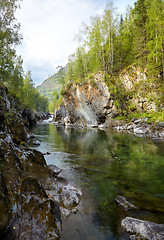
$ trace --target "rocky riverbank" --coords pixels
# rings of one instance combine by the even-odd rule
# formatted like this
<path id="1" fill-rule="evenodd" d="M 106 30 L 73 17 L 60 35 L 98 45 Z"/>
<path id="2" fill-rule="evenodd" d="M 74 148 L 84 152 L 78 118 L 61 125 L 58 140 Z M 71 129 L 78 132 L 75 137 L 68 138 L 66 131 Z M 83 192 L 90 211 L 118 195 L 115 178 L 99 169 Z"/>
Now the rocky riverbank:
<path id="1" fill-rule="evenodd" d="M 113 93 L 109 89 L 106 83 L 105 83 L 103 74 L 99 73 L 93 77 L 92 81 L 88 80 L 84 84 L 80 84 L 70 83 L 65 90 L 63 97 L 64 104 L 55 112 L 54 117 L 54 122 L 58 124 L 62 124 L 66 126 L 86 127 L 113 128 L 119 131 L 127 131 L 134 134 L 138 136 L 144 136 L 157 139 L 164 139 L 164 122 L 161 120 L 148 124 L 148 117 L 139 118 L 133 118 L 130 123 L 128 119 L 127 122 L 116 120 L 120 112 L 124 112 L 126 109 L 126 112 L 131 111 L 131 105 L 135 105 L 136 113 L 140 113 L 141 116 L 145 111 L 147 114 L 147 116 L 153 112 L 158 112 L 159 110 L 155 105 L 155 102 L 149 100 L 150 96 L 142 97 L 141 98 L 139 90 L 136 90 L 136 94 L 134 96 L 135 86 L 135 81 L 137 83 L 144 84 L 144 80 L 146 76 L 142 73 L 138 73 L 132 81 L 131 77 L 127 73 L 120 78 L 122 85 L 120 86 L 124 87 L 124 91 L 127 95 L 132 96 L 127 103 L 127 99 L 122 99 L 122 101 L 117 107 L 117 96 L 114 97 Z M 164 108 L 161 100 L 160 110 L 161 113 Z M 158 119 L 163 119 L 162 114 L 161 115 L 162 116 Z"/>
<path id="2" fill-rule="evenodd" d="M 65 111 L 63 105 L 62 108 L 57 111 L 56 115 L 58 116 L 54 118 L 54 124 L 56 124 L 73 127 L 84 128 L 90 128 L 109 129 L 113 129 L 119 132 L 127 132 L 131 134 L 133 134 L 139 137 L 146 137 L 158 140 L 164 140 L 164 122 L 152 123 L 152 124 L 145 122 L 148 120 L 145 118 L 135 118 L 130 121 L 126 121 L 109 118 L 105 123 L 101 124 L 89 124 L 85 125 L 81 123 L 72 122 L 69 117 L 66 113 L 66 109 Z"/>
<path id="3" fill-rule="evenodd" d="M 147 137 L 155 139 L 162 140 L 164 139 L 164 122 L 161 122 L 149 124 L 147 122 L 147 118 L 134 118 L 129 122 L 114 120 L 111 121 L 109 125 L 102 125 L 98 126 L 101 128 L 108 127 L 111 123 L 111 127 L 116 130 L 120 132 L 120 131 L 124 131 L 130 133 L 131 133 L 139 137 Z"/>
<path id="4" fill-rule="evenodd" d="M 62 207 L 62 211 L 65 216 L 76 211 L 74 208 L 79 203 L 82 193 L 67 182 L 66 179 L 63 179 L 58 176 L 59 172 L 56 171 L 54 166 L 47 166 L 43 154 L 29 147 L 26 141 L 33 136 L 27 127 L 29 124 L 26 112 L 20 109 L 17 100 L 10 95 L 5 87 L 0 87 L 0 209 L 1 213 L 0 218 L 0 239 L 21 239 L 19 240 L 31 239 L 39 240 L 44 239 L 62 239 L 62 227 L 61 212 L 59 206 Z"/>

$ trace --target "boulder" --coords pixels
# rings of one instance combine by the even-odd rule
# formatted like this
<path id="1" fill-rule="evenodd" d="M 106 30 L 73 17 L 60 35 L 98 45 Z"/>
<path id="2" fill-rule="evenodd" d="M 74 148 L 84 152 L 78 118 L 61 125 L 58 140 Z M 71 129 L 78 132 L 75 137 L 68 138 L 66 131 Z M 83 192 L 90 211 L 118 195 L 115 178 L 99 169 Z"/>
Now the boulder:
<path id="1" fill-rule="evenodd" d="M 33 145 L 38 146 L 41 144 L 40 141 L 36 140 L 34 142 L 33 140 Z"/>
<path id="2" fill-rule="evenodd" d="M 64 206 L 66 207 L 73 206 L 78 204 L 80 200 L 81 195 L 82 197 L 82 192 L 74 187 L 70 184 L 69 184 L 65 186 L 64 187 L 61 194 L 61 198 Z"/>
<path id="3" fill-rule="evenodd" d="M 139 126 L 141 127 L 136 126 L 135 128 L 134 126 L 134 134 L 144 134 L 148 133 L 148 129 L 145 125 L 145 127 L 143 126 Z"/>
<path id="4" fill-rule="evenodd" d="M 117 115 L 117 109 L 115 108 L 113 99 L 111 99 L 111 96 L 108 90 L 108 88 L 101 73 L 99 73 L 94 76 L 94 83 L 82 84 L 72 84 L 69 89 L 64 95 L 64 104 L 66 109 L 67 115 L 69 118 L 72 124 L 76 124 L 81 125 L 88 126 L 90 125 L 97 126 L 101 124 L 104 124 L 109 117 L 113 118 L 113 117 Z"/>
<path id="5" fill-rule="evenodd" d="M 62 121 L 62 118 L 63 120 L 66 116 L 66 110 L 64 105 L 60 106 L 60 109 L 55 112 L 54 117 L 54 121 Z"/>
<path id="6" fill-rule="evenodd" d="M 137 239 L 137 236 L 142 237 L 139 239 L 154 240 L 164 240 L 164 224 L 158 224 L 148 221 L 141 220 L 134 218 L 130 217 L 126 217 L 126 218 L 122 220 L 121 225 L 122 229 L 132 235 L 130 239 Z"/>
<path id="7" fill-rule="evenodd" d="M 49 165 L 50 168 L 55 175 L 59 175 L 59 173 L 63 170 L 59 168 L 55 165 Z"/>

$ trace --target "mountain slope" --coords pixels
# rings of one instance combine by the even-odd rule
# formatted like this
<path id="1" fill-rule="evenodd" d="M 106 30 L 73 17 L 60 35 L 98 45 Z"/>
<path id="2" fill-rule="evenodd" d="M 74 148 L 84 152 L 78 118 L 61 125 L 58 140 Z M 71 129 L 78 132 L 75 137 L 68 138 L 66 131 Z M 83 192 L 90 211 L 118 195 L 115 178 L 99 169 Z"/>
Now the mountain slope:
<path id="1" fill-rule="evenodd" d="M 48 78 L 44 81 L 43 81 L 41 85 L 37 86 L 38 91 L 39 89 L 40 94 L 45 96 L 50 100 L 48 101 L 52 100 L 53 95 L 52 94 L 55 90 L 58 91 L 60 90 L 61 84 L 59 84 L 57 80 L 58 80 L 57 74 L 53 74 L 52 76 Z"/>

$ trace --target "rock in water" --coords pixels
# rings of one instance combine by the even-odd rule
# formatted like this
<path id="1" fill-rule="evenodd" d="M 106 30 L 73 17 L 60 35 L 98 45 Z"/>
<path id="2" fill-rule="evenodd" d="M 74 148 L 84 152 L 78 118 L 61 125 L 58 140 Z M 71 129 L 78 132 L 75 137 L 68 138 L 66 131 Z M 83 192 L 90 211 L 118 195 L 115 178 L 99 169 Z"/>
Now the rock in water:
<path id="1" fill-rule="evenodd" d="M 131 239 L 134 239 L 134 234 L 137 235 L 138 235 L 147 240 L 164 240 L 164 224 L 157 224 L 152 222 L 141 220 L 134 218 L 130 217 L 126 217 L 126 218 L 122 220 L 121 225 L 124 231 L 125 230 L 127 232 L 132 234 Z"/>
<path id="2" fill-rule="evenodd" d="M 63 170 L 54 165 L 49 165 L 50 168 L 55 175 L 59 175 L 59 173 Z"/>
<path id="3" fill-rule="evenodd" d="M 137 207 L 126 200 L 126 198 L 121 196 L 117 196 L 116 199 L 116 201 L 120 207 L 121 206 L 124 210 L 128 211 L 126 210 L 137 209 L 139 208 Z"/>
<path id="4" fill-rule="evenodd" d="M 38 146 L 41 144 L 40 141 L 36 140 L 37 141 L 33 141 L 33 145 Z"/>
<path id="5" fill-rule="evenodd" d="M 64 186 L 63 190 L 61 194 L 61 198 L 63 203 L 65 207 L 76 205 L 78 204 L 80 200 L 80 196 L 82 196 L 82 192 L 81 191 L 76 189 L 76 188 L 69 184 L 65 186 Z"/>

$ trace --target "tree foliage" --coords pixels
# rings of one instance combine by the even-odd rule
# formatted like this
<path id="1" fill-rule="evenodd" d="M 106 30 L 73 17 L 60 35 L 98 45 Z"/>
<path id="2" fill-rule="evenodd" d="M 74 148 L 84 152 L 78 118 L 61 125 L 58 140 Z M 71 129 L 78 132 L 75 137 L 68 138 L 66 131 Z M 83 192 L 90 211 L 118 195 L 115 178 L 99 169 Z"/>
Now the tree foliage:
<path id="1" fill-rule="evenodd" d="M 44 97 L 39 94 L 38 90 L 35 89 L 33 81 L 32 82 L 31 71 L 24 75 L 24 73 L 22 65 L 23 61 L 21 57 L 16 55 L 15 45 L 20 44 L 22 37 L 19 32 L 20 28 L 20 24 L 17 21 L 15 17 L 15 12 L 20 6 L 20 0 L 0 0 L 0 81 L 4 83 L 7 86 L 10 93 L 16 95 L 19 99 L 19 101 L 27 107 L 34 110 L 43 111 L 47 111 L 48 100 Z"/>
<path id="2" fill-rule="evenodd" d="M 81 78 L 87 75 L 101 70 L 110 74 L 111 75 L 116 75 L 131 64 L 134 64 L 146 69 L 151 76 L 164 78 L 164 4 L 163 0 L 137 0 L 133 8 L 128 7 L 124 17 L 118 13 L 111 3 L 109 4 L 102 15 L 98 15 L 91 17 L 90 25 L 83 24 L 83 30 L 79 31 L 84 37 L 79 36 L 78 39 L 85 39 L 80 42 L 76 52 L 70 57 L 66 74 L 67 78 L 74 79 Z"/>

